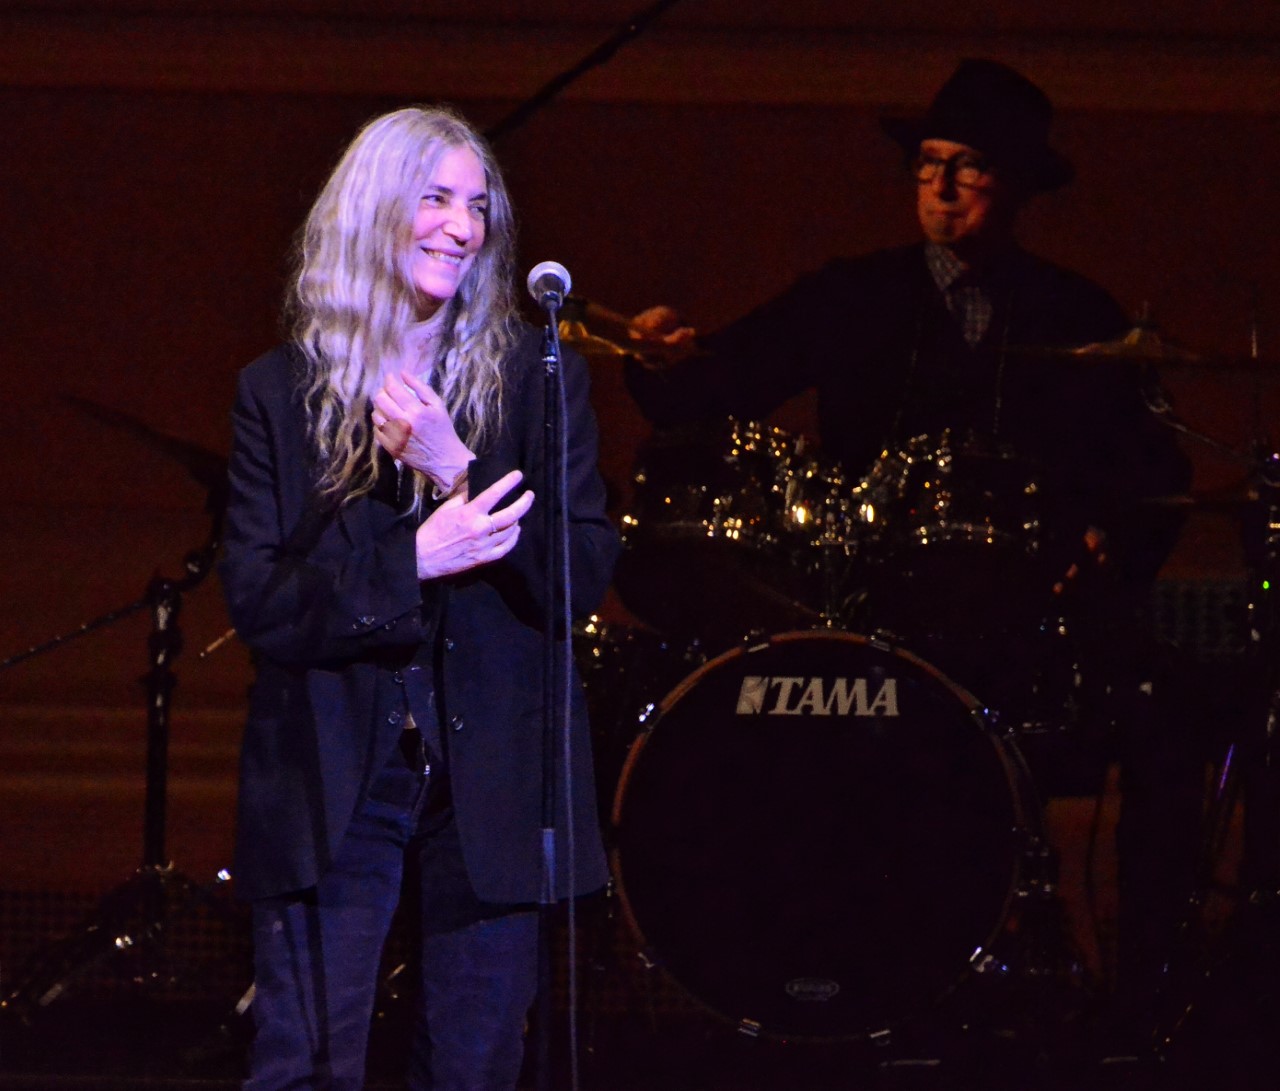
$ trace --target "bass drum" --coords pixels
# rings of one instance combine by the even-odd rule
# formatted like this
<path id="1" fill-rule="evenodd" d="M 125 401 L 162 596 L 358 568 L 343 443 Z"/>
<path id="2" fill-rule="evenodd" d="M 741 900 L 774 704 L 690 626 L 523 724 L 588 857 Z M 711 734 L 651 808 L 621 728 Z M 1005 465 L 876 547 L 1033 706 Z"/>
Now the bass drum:
<path id="1" fill-rule="evenodd" d="M 1008 922 L 1028 849 L 1039 835 L 1038 816 L 1021 757 L 987 728 L 977 701 L 913 654 L 865 637 L 839 632 L 791 632 L 721 655 L 690 675 L 667 696 L 628 754 L 613 805 L 615 875 L 624 912 L 648 955 L 700 1002 L 744 1028 L 779 1037 L 825 1039 L 871 1036 L 929 1008 L 981 962 Z"/>

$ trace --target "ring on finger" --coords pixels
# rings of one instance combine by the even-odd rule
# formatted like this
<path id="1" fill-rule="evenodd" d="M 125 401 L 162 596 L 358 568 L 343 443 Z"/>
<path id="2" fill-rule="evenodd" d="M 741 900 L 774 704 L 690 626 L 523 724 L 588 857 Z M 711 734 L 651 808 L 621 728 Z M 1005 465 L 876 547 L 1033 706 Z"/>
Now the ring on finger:
<path id="1" fill-rule="evenodd" d="M 491 536 L 497 533 L 497 529 L 495 521 L 491 513 L 488 517 L 490 525 L 490 529 L 489 532 Z"/>

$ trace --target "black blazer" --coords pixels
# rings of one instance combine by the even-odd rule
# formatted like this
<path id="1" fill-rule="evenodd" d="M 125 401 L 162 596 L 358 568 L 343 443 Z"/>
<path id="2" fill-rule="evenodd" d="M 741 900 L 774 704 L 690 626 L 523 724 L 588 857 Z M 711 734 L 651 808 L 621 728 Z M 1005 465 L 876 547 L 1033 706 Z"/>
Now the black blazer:
<path id="1" fill-rule="evenodd" d="M 237 892 L 254 899 L 307 888 L 326 870 L 368 785 L 397 744 L 403 700 L 398 674 L 412 659 L 436 660 L 454 803 L 465 864 L 476 893 L 485 901 L 534 902 L 540 894 L 542 692 L 543 512 L 541 496 L 523 521 L 518 544 L 503 560 L 457 577 L 420 584 L 416 577 L 415 516 L 402 514 L 379 490 L 329 514 L 313 496 L 314 474 L 305 434 L 299 353 L 285 345 L 264 355 L 242 371 L 234 411 L 226 549 L 220 570 L 232 621 L 253 653 L 256 667 L 242 752 L 235 865 Z M 572 614 L 581 618 L 596 607 L 607 588 L 618 549 L 617 536 L 604 514 L 605 491 L 597 470 L 596 426 L 588 400 L 589 375 L 581 357 L 565 353 Z M 502 427 L 468 469 L 472 496 L 515 467 L 536 494 L 543 486 L 543 388 L 539 333 L 527 327 L 506 362 Z M 572 888 L 580 893 L 601 887 L 607 876 L 599 834 L 583 693 L 577 684 L 570 708 L 572 759 L 569 786 L 557 764 L 558 896 L 570 891 L 565 799 L 572 794 L 576 849 Z"/>

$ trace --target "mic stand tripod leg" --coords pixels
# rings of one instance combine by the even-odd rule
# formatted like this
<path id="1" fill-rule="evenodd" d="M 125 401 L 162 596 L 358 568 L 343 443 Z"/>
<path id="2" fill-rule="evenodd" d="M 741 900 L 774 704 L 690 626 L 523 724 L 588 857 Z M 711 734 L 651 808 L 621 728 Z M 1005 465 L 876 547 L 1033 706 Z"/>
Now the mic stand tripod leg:
<path id="1" fill-rule="evenodd" d="M 95 971 L 116 960 L 131 966 L 130 979 L 137 984 L 171 983 L 176 979 L 170 951 L 163 949 L 173 921 L 200 905 L 231 924 L 234 913 L 210 892 L 176 870 L 165 854 L 169 713 L 175 680 L 171 667 L 183 644 L 178 626 L 183 590 L 204 578 L 199 559 L 213 557 L 209 549 L 188 558 L 188 578 L 180 582 L 157 577 L 149 585 L 146 598 L 152 612 L 153 626 L 148 642 L 150 668 L 145 678 L 148 705 L 145 796 L 142 864 L 131 877 L 101 900 L 93 913 L 71 934 L 45 945 L 26 966 L 13 987 L 0 996 L 0 1013 L 27 1023 Z"/>
<path id="2" fill-rule="evenodd" d="M 137 985 L 171 985 L 179 979 L 170 953 L 163 945 L 174 921 L 202 906 L 230 924 L 233 914 L 213 894 L 171 867 L 141 867 L 131 878 L 101 899 L 92 914 L 66 936 L 46 944 L 25 966 L 15 986 L 0 997 L 0 1013 L 27 1024 L 98 971 L 105 971 L 110 963 L 119 963 L 128 970 L 126 979 Z"/>

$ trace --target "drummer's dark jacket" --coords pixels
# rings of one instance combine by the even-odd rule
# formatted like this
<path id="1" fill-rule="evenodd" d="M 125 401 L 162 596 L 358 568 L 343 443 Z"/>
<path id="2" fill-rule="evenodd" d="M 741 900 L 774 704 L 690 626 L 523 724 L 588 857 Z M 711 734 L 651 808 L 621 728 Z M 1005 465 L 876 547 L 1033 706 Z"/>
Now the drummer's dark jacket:
<path id="1" fill-rule="evenodd" d="M 325 872 L 366 789 L 396 748 L 410 710 L 447 769 L 467 875 L 481 900 L 498 903 L 532 903 L 540 897 L 542 816 L 544 532 L 542 499 L 523 517 L 517 546 L 500 561 L 452 578 L 418 582 L 414 536 L 421 519 L 404 501 L 393 462 L 386 458 L 375 492 L 338 507 L 316 498 L 314 469 L 301 404 L 301 365 L 297 350 L 280 346 L 248 366 L 241 375 L 234 412 L 225 558 L 220 569 L 233 624 L 252 652 L 256 669 L 242 751 L 235 867 L 237 894 L 252 899 L 307 889 Z M 608 584 L 617 550 L 617 536 L 604 514 L 605 490 L 596 469 L 596 433 L 584 361 L 566 352 L 567 499 L 572 612 L 578 618 L 595 609 Z M 468 468 L 472 496 L 515 467 L 523 471 L 525 486 L 542 491 L 544 397 L 539 336 L 527 328 L 505 363 L 502 426 Z M 607 876 L 600 840 L 583 693 L 576 684 L 571 703 L 571 784 L 556 773 L 557 895 L 598 889 Z M 565 805 L 572 794 L 576 858 L 570 859 Z"/>
<path id="2" fill-rule="evenodd" d="M 982 342 L 970 347 L 925 264 L 923 243 L 832 262 L 795 282 L 787 291 L 702 342 L 698 354 L 665 371 L 628 364 L 627 384 L 647 417 L 666 426 L 730 415 L 759 421 L 797 392 L 816 388 L 822 450 L 857 478 L 884 449 L 896 450 L 914 437 L 972 433 L 993 439 L 1035 464 L 1052 503 L 1057 540 L 1066 560 L 1089 524 L 1107 529 L 1125 580 L 1142 585 L 1154 576 L 1177 533 L 1177 519 L 1152 512 L 1135 517 L 1140 500 L 1185 490 L 1191 471 L 1170 430 L 1162 426 L 1144 404 L 1143 376 L 1122 359 L 1080 361 L 1045 351 L 1119 339 L 1130 326 L 1122 309 L 1104 290 L 1082 277 L 1014 247 L 984 275 L 994 310 Z"/>

